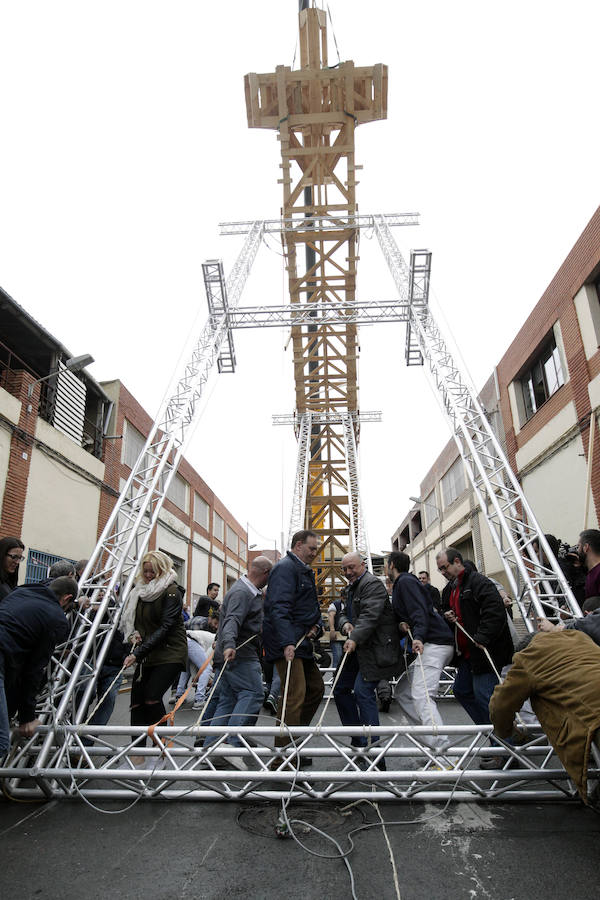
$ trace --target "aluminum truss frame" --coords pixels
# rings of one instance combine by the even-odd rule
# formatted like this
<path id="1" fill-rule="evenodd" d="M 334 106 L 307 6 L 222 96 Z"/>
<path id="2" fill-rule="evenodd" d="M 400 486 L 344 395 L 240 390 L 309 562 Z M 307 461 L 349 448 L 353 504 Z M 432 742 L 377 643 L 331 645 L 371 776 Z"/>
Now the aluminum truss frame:
<path id="1" fill-rule="evenodd" d="M 53 750 L 53 729 L 66 722 L 80 722 L 85 714 L 99 671 L 118 623 L 120 613 L 132 584 L 137 563 L 145 551 L 169 487 L 182 457 L 206 382 L 228 334 L 227 309 L 237 305 L 262 239 L 263 223 L 257 220 L 252 226 L 225 285 L 221 266 L 218 275 L 223 305 L 219 313 L 209 317 L 173 391 L 168 392 L 143 448 L 84 571 L 80 583 L 81 595 L 89 597 L 90 607 L 78 614 L 68 641 L 57 648 L 50 664 L 47 692 L 43 700 L 42 721 L 53 723 L 41 747 L 36 746 L 39 736 L 29 742 L 31 752 L 37 756 L 36 765 L 44 766 Z"/>
<path id="2" fill-rule="evenodd" d="M 367 562 L 368 568 L 372 573 L 372 564 L 360 495 L 358 463 L 355 434 L 355 424 L 350 413 L 342 412 L 342 421 L 347 470 L 348 474 L 348 484 L 350 488 L 350 500 L 351 534 L 353 538 L 353 547 Z"/>
<path id="3" fill-rule="evenodd" d="M 344 231 L 350 228 L 372 228 L 374 223 L 374 216 L 367 214 L 341 214 L 336 216 L 328 215 L 309 215 L 267 220 L 263 222 L 265 233 L 275 233 L 337 231 Z M 379 218 L 383 218 L 388 226 L 414 226 L 419 224 L 419 212 L 401 213 L 379 214 Z M 253 223 L 249 221 L 219 223 L 220 233 L 222 236 L 247 234 Z"/>
<path id="4" fill-rule="evenodd" d="M 560 608 L 567 608 L 575 616 L 581 616 L 581 611 L 552 552 L 481 404 L 473 388 L 466 382 L 425 302 L 410 306 L 410 325 L 428 369 L 437 397 L 447 418 L 470 481 L 504 567 L 510 585 L 528 628 L 533 631 L 532 613 L 545 617 L 542 602 L 553 609 L 558 616 Z M 407 285 L 415 282 L 383 217 L 375 216 L 375 229 L 380 245 L 402 299 L 408 295 Z M 549 562 L 543 563 L 533 547 L 535 541 Z M 519 574 L 523 587 L 516 584 L 515 571 Z"/>
<path id="5" fill-rule="evenodd" d="M 330 325 L 347 325 L 376 324 L 380 322 L 409 322 L 409 302 L 400 303 L 396 301 L 349 301 L 341 302 L 324 300 L 314 303 L 267 305 L 252 307 L 244 307 L 230 311 L 229 320 L 232 328 L 240 328 L 291 327 L 303 325 L 315 326 Z"/>
<path id="6" fill-rule="evenodd" d="M 224 315 L 227 329 L 226 339 L 226 345 L 221 351 L 217 360 L 217 364 L 219 373 L 234 373 L 236 364 L 234 343 L 229 321 L 229 307 L 222 260 L 207 260 L 202 266 L 210 320 L 213 326 L 213 330 L 217 330 Z"/>
<path id="7" fill-rule="evenodd" d="M 425 740 L 434 729 L 424 726 L 382 726 L 369 728 L 341 726 L 295 727 L 288 730 L 292 742 L 286 760 L 281 760 L 282 749 L 273 747 L 273 739 L 282 733 L 280 727 L 271 723 L 267 728 L 260 725 L 236 729 L 242 746 L 235 749 L 225 744 L 230 730 L 225 726 L 157 727 L 152 748 L 145 747 L 147 728 L 128 726 L 83 727 L 70 725 L 42 729 L 53 742 L 55 761 L 51 767 L 29 766 L 26 749 L 15 752 L 5 786 L 12 799 L 29 800 L 45 795 L 48 799 L 125 800 L 147 799 L 190 800 L 280 799 L 287 796 L 339 802 L 364 798 L 398 801 L 507 801 L 575 799 L 578 794 L 540 729 L 527 727 L 522 745 L 488 746 L 492 726 L 446 725 L 435 733 L 447 738 L 449 746 L 443 759 L 434 755 Z M 481 757 L 497 756 L 499 766 L 493 771 L 476 768 Z M 210 734 L 218 739 L 207 748 L 193 748 L 193 739 Z M 245 760 L 247 772 L 223 764 L 232 754 Z M 367 737 L 368 745 L 364 750 L 350 746 L 352 736 Z M 591 779 L 600 777 L 597 764 L 588 771 Z M 310 770 L 302 766 L 305 757 L 314 759 Z M 377 766 L 385 755 L 387 770 L 382 772 Z M 85 737 L 95 740 L 91 747 L 82 742 Z M 141 766 L 134 757 L 144 757 Z"/>
<path id="8" fill-rule="evenodd" d="M 288 540 L 290 547 L 292 536 L 298 531 L 304 529 L 305 525 L 309 472 L 311 435 L 312 435 L 312 414 L 309 409 L 299 418 L 298 433 L 298 447 L 296 471 Z"/>
<path id="9" fill-rule="evenodd" d="M 312 412 L 312 423 L 320 425 L 327 424 L 342 424 L 342 413 L 337 411 Z M 348 415 L 356 422 L 360 424 L 369 423 L 378 423 L 382 421 L 382 415 L 381 411 L 366 411 L 362 412 L 349 412 Z M 298 423 L 298 417 L 296 413 L 289 414 L 276 414 L 272 416 L 272 425 L 292 425 L 296 427 Z"/>

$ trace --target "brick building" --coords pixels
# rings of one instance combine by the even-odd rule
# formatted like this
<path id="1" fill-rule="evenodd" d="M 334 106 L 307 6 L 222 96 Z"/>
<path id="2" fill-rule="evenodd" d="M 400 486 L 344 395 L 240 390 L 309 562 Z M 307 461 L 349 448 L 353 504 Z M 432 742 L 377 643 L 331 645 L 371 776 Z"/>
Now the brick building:
<path id="1" fill-rule="evenodd" d="M 543 530 L 567 542 L 575 542 L 582 527 L 597 527 L 600 504 L 600 445 L 598 427 L 600 404 L 600 207 L 595 213 L 479 394 L 485 410 Z M 439 587 L 434 555 L 444 545 L 456 546 L 488 575 L 502 579 L 503 569 L 453 440 L 449 440 L 421 482 L 419 497 L 392 537 L 393 548 L 407 547 L 416 570 L 427 569 Z M 590 457 L 590 424 L 593 428 L 592 453 Z"/>
<path id="2" fill-rule="evenodd" d="M 75 374 L 63 368 L 69 352 L 6 293 L 0 290 L 0 536 L 17 535 L 26 545 L 26 569 L 20 573 L 20 581 L 32 581 L 45 576 L 48 565 L 60 558 L 77 559 L 89 556 L 153 424 L 151 418 L 119 380 L 98 384 L 85 372 Z M 149 547 L 162 549 L 172 557 L 189 602 L 204 593 L 210 580 L 221 584 L 224 592 L 246 569 L 247 532 L 185 458 L 172 482 Z"/>

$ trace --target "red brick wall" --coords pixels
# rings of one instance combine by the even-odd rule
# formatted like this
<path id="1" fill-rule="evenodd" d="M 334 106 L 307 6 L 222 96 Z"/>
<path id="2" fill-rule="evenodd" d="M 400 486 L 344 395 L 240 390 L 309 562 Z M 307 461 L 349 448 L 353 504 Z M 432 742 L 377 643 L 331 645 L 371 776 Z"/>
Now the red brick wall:
<path id="1" fill-rule="evenodd" d="M 508 455 L 512 466 L 516 469 L 516 452 L 555 416 L 569 401 L 574 403 L 580 426 L 583 451 L 587 458 L 590 415 L 591 411 L 588 389 L 589 382 L 600 370 L 600 351 L 589 362 L 586 358 L 574 302 L 574 297 L 600 263 L 600 207 L 595 213 L 532 312 L 500 361 L 497 368 Z M 529 421 L 522 426 L 518 435 L 515 431 L 507 387 L 518 375 L 558 320 L 560 324 L 569 376 L 569 381 L 552 396 Z M 596 509 L 600 509 L 600 459 L 594 454 L 592 481 L 593 496 Z"/>
<path id="2" fill-rule="evenodd" d="M 224 542 L 226 538 L 226 528 L 228 524 L 247 545 L 247 533 L 187 460 L 182 459 L 177 472 L 188 483 L 188 511 L 184 512 L 169 499 L 165 499 L 162 507 L 184 524 L 210 542 L 210 551 L 215 547 L 233 563 L 242 564 L 243 560 L 228 549 L 206 529 L 194 520 L 194 493 L 198 493 L 210 507 L 210 517 L 215 510 L 224 521 Z M 125 419 L 143 435 L 147 436 L 153 423 L 152 419 L 124 386 L 120 383 L 114 430 L 115 434 L 125 434 Z M 105 441 L 106 482 L 119 491 L 120 478 L 125 479 L 131 474 L 129 467 L 121 463 L 122 448 L 123 440 L 114 440 Z M 100 534 L 114 505 L 115 499 L 104 494 L 101 501 L 101 519 L 98 530 Z M 223 564 L 209 555 L 209 568 L 208 579 L 223 583 Z M 191 573 L 192 555 L 192 545 L 189 544 L 187 554 L 187 572 Z M 151 536 L 150 549 L 156 548 L 156 529 Z"/>
<path id="3" fill-rule="evenodd" d="M 6 390 L 21 401 L 21 410 L 18 425 L 12 435 L 6 481 L 0 518 L 0 537 L 8 536 L 21 537 L 31 459 L 40 393 L 40 384 L 35 384 L 31 398 L 27 397 L 27 388 L 34 380 L 34 376 L 24 371 L 12 371 L 6 373 L 4 384 Z"/>

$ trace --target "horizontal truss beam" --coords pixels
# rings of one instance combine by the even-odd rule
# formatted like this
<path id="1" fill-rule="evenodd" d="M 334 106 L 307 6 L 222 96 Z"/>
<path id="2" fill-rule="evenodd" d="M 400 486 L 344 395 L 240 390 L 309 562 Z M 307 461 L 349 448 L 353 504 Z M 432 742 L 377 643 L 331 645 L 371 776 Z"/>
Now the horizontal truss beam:
<path id="1" fill-rule="evenodd" d="M 287 760 L 281 761 L 282 750 L 272 745 L 282 731 L 278 725 L 235 728 L 242 745 L 239 749 L 224 744 L 231 731 L 223 726 L 156 727 L 154 747 L 145 747 L 147 728 L 131 726 L 67 726 L 42 730 L 53 736 L 52 758 L 49 767 L 30 767 L 27 747 L 20 749 L 9 765 L 0 769 L 7 794 L 14 799 L 76 799 L 80 796 L 108 801 L 122 798 L 215 800 L 276 799 L 291 793 L 295 799 L 333 800 L 370 799 L 401 801 L 457 800 L 466 801 L 576 799 L 577 793 L 540 728 L 525 728 L 523 745 L 488 746 L 492 727 L 487 725 L 401 726 L 382 726 L 369 728 L 341 726 L 295 727 L 288 730 L 294 745 L 286 750 Z M 425 740 L 435 732 L 450 743 L 443 757 L 435 756 Z M 247 763 L 248 771 L 216 766 L 233 753 Z M 482 756 L 497 756 L 499 768 L 492 770 L 476 768 Z M 210 735 L 218 739 L 206 749 L 191 746 L 195 738 Z M 373 743 L 364 749 L 351 746 L 352 737 L 365 736 Z M 310 771 L 303 767 L 305 757 L 314 759 Z M 95 738 L 94 746 L 83 745 L 82 737 Z M 142 756 L 147 761 L 137 768 L 133 758 Z M 600 771 L 590 767 L 589 778 L 598 778 Z M 382 757 L 386 762 L 386 772 L 376 767 Z"/>
<path id="2" fill-rule="evenodd" d="M 324 232 L 363 228 L 372 228 L 374 223 L 374 216 L 369 214 L 355 215 L 342 214 L 338 215 L 293 216 L 289 218 L 266 220 L 261 221 L 264 233 L 285 233 Z M 404 226 L 414 226 L 419 224 L 419 212 L 405 213 L 379 214 L 389 227 Z M 247 234 L 254 223 L 249 221 L 219 223 L 220 235 L 236 235 Z"/>

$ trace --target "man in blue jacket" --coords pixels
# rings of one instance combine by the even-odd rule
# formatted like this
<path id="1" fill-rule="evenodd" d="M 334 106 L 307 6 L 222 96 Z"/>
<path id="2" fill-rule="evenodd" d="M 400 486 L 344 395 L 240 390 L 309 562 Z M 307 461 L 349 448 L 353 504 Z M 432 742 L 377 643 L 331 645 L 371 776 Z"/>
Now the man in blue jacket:
<path id="1" fill-rule="evenodd" d="M 393 583 L 392 604 L 397 620 L 408 627 L 412 636 L 412 652 L 418 656 L 409 667 L 406 676 L 398 682 L 395 692 L 395 699 L 411 724 L 443 727 L 443 722 L 434 699 L 444 667 L 450 664 L 454 655 L 454 637 L 450 627 L 434 607 L 432 598 L 425 585 L 413 574 L 409 573 L 410 558 L 406 553 L 394 551 L 387 557 L 387 572 Z M 421 735 L 422 741 L 439 754 L 449 742 L 448 738 L 434 733 L 430 735 Z"/>
<path id="2" fill-rule="evenodd" d="M 271 573 L 265 601 L 263 631 L 263 640 L 266 659 L 275 663 L 282 684 L 277 716 L 281 720 L 282 706 L 288 668 L 289 678 L 286 707 L 283 720 L 289 726 L 310 724 L 324 693 L 323 679 L 314 660 L 311 639 L 322 634 L 321 615 L 317 594 L 314 573 L 311 566 L 319 551 L 318 534 L 309 530 L 301 530 L 293 536 L 290 550 L 274 567 Z M 286 733 L 276 738 L 274 746 L 285 746 L 290 742 Z"/>
<path id="3" fill-rule="evenodd" d="M 10 719 L 16 711 L 19 715 L 19 734 L 24 737 L 31 737 L 39 723 L 35 716 L 36 697 L 42 683 L 45 669 L 57 644 L 67 641 L 70 628 L 64 612 L 72 607 L 78 592 L 77 582 L 72 578 L 64 576 L 56 579 L 49 584 L 23 587 L 13 590 L 0 605 L 0 758 L 8 751 L 10 744 Z"/>

